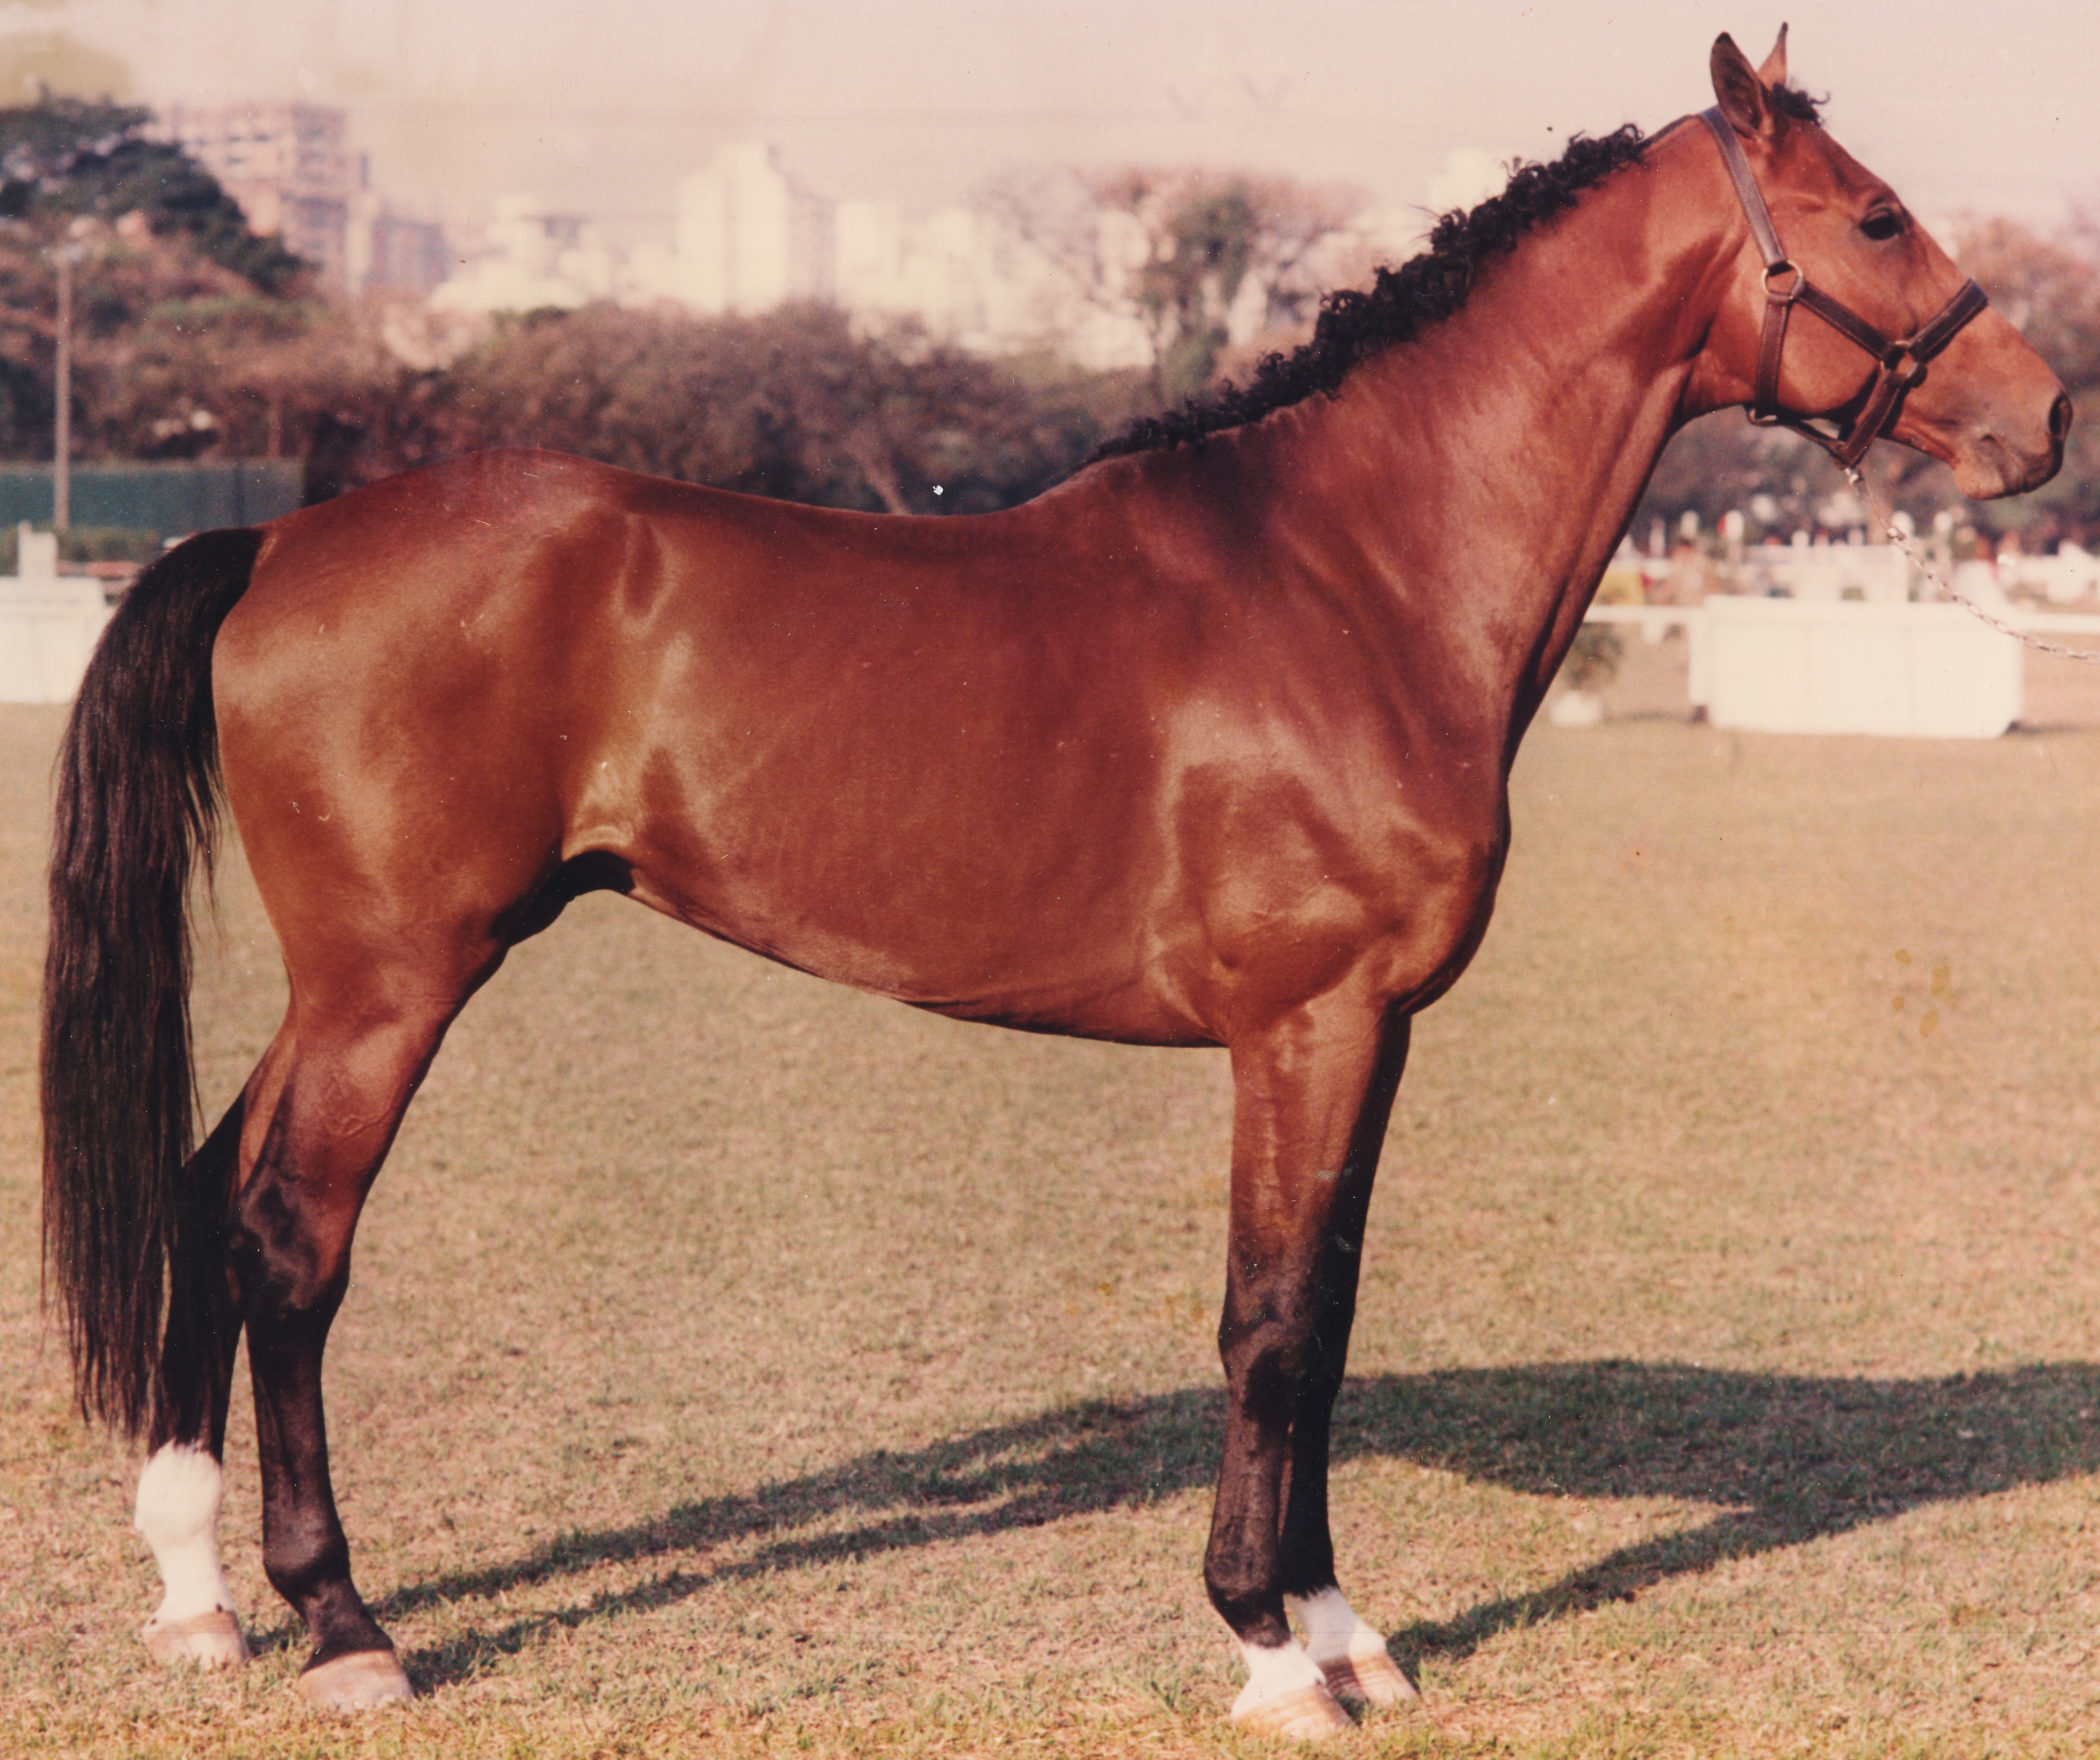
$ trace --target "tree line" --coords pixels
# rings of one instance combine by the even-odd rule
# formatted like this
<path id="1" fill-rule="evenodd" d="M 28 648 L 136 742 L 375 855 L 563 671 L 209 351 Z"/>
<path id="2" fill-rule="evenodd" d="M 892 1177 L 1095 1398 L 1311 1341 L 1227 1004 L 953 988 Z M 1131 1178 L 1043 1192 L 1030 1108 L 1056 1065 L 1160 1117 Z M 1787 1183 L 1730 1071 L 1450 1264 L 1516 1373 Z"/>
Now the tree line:
<path id="1" fill-rule="evenodd" d="M 1048 353 L 989 360 L 943 345 L 910 328 L 863 335 L 839 311 L 812 304 L 746 319 L 604 307 L 500 319 L 471 347 L 441 364 L 412 365 L 386 345 L 382 311 L 322 295 L 312 267 L 246 230 L 238 208 L 202 167 L 150 134 L 150 112 L 129 106 L 50 99 L 0 112 L 0 457 L 48 459 L 54 440 L 57 253 L 73 255 L 73 424 L 76 457 L 91 459 L 305 458 L 315 496 L 480 445 L 538 444 L 648 471 L 793 500 L 871 510 L 980 511 L 1021 501 L 1069 474 L 1106 434 L 1149 405 L 1145 375 L 1085 372 Z"/>
<path id="2" fill-rule="evenodd" d="M 1064 265 L 1076 286 L 1134 311 L 1154 352 L 1152 371 L 1088 372 L 1049 352 L 990 359 L 946 346 L 910 328 L 866 334 L 840 312 L 814 304 L 747 318 L 602 307 L 501 319 L 456 358 L 413 365 L 386 342 L 380 312 L 320 293 L 311 267 L 247 230 L 237 206 L 201 166 L 151 134 L 149 112 L 132 107 L 51 98 L 0 112 L 0 457 L 46 459 L 52 447 L 56 251 L 76 255 L 73 430 L 81 458 L 302 457 L 315 496 L 479 445 L 540 444 L 656 474 L 823 505 L 889 511 L 982 511 L 1023 501 L 1070 473 L 1111 432 L 1304 334 L 1321 285 L 1362 271 L 1348 232 L 1352 192 L 1268 179 L 1142 170 L 1008 181 L 987 195 L 1009 227 Z M 1635 523 L 1745 509 L 1757 534 L 1842 523 L 1844 484 L 1820 452 L 1781 430 L 1754 430 L 1733 411 L 1692 425 L 1665 452 Z M 1953 242 L 1963 262 L 2055 368 L 2084 409 L 2100 412 L 2100 229 L 2085 223 L 2052 237 L 2008 220 L 1971 222 Z M 1921 518 L 1953 505 L 1983 529 L 2100 544 L 2100 426 L 2076 426 L 2064 473 L 2035 496 L 1968 509 L 1943 468 L 1890 447 L 1873 464 L 1885 492 Z M 1251 311 L 1264 333 L 1250 346 L 1230 346 L 1228 314 Z"/>

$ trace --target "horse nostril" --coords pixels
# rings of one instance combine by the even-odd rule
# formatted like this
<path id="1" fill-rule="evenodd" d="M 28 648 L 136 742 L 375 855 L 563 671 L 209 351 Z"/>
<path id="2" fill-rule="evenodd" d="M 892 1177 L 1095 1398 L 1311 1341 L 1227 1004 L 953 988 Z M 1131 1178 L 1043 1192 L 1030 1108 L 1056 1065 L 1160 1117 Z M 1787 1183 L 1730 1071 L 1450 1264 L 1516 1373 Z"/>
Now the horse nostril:
<path id="1" fill-rule="evenodd" d="M 2073 406 L 2067 394 L 2059 393 L 2049 410 L 2049 429 L 2052 440 L 2059 444 L 2064 441 L 2069 431 L 2073 417 Z"/>

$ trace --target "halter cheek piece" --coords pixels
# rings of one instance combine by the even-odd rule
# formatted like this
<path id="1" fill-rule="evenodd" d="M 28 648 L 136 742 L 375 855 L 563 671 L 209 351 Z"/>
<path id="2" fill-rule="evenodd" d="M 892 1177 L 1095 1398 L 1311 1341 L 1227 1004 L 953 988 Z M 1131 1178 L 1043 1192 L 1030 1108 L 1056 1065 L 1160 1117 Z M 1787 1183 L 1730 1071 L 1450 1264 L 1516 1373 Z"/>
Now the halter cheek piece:
<path id="1" fill-rule="evenodd" d="M 1810 282 L 1804 271 L 1789 261 L 1734 130 L 1718 107 L 1701 112 L 1700 119 L 1714 135 L 1764 262 L 1765 313 L 1749 419 L 1754 425 L 1785 425 L 1818 443 L 1850 471 L 1895 419 L 1904 394 L 1924 377 L 1926 364 L 1987 303 L 1987 295 L 1973 279 L 1967 280 L 1939 312 L 1908 337 L 1891 340 Z M 1811 426 L 1807 417 L 1779 408 L 1779 386 L 1781 359 L 1789 316 L 1797 303 L 1812 312 L 1877 360 L 1879 373 L 1858 416 L 1835 437 Z"/>

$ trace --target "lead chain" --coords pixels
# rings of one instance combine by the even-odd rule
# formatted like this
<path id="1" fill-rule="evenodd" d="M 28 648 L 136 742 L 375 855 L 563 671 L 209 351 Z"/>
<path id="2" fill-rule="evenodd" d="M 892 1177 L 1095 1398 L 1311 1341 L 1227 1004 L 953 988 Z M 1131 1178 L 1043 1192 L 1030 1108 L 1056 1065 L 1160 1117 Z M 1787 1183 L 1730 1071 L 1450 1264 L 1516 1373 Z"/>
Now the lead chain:
<path id="1" fill-rule="evenodd" d="M 2040 651 L 2089 664 L 2100 664 L 2100 650 L 2072 648 L 2049 642 L 2016 628 L 1953 588 L 1898 526 L 1858 469 L 1843 466 L 1846 475 L 1862 496 L 1876 521 L 1884 530 L 1889 540 L 1917 567 L 1941 596 L 1963 607 L 1984 624 Z"/>

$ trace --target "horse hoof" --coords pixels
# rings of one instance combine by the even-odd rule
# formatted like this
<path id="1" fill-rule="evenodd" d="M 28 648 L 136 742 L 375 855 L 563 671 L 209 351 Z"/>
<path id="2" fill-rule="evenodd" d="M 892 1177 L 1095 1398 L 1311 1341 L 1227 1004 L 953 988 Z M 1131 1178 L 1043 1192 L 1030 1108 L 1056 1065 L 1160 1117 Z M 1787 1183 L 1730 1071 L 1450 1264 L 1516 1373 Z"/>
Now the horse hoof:
<path id="1" fill-rule="evenodd" d="M 156 1616 L 146 1621 L 140 1631 L 151 1660 L 165 1666 L 190 1661 L 205 1670 L 240 1666 L 250 1660 L 250 1653 L 236 1614 L 223 1609 L 214 1609 L 198 1615 L 169 1619 Z"/>
<path id="2" fill-rule="evenodd" d="M 309 1703 L 323 1709 L 346 1712 L 363 1711 L 412 1699 L 413 1689 L 391 1650 L 352 1652 L 308 1667 L 298 1678 L 298 1691 Z"/>
<path id="3" fill-rule="evenodd" d="M 1234 1724 L 1253 1733 L 1299 1740 L 1317 1740 L 1355 1727 L 1352 1718 L 1326 1686 L 1316 1684 L 1300 1687 L 1264 1700 L 1233 1716 Z"/>
<path id="4" fill-rule="evenodd" d="M 1347 1657 L 1320 1664 L 1329 1689 L 1339 1700 L 1358 1702 L 1374 1707 L 1388 1707 L 1417 1699 L 1416 1689 L 1389 1655 L 1382 1652 L 1364 1657 Z"/>

